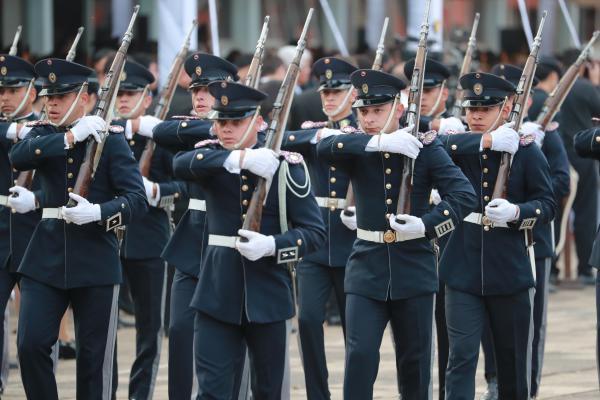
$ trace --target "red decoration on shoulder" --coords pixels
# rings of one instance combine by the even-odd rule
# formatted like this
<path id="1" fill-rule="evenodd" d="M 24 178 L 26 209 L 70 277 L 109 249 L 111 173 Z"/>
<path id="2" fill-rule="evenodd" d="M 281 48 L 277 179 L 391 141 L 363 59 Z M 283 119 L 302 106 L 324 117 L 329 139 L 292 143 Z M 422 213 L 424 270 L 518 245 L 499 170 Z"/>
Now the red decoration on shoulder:
<path id="1" fill-rule="evenodd" d="M 417 136 L 417 137 L 424 145 L 428 145 L 432 143 L 437 137 L 438 133 L 434 130 L 431 130 L 427 132 L 419 132 Z"/>
<path id="2" fill-rule="evenodd" d="M 293 164 L 293 165 L 302 163 L 303 161 L 303 157 L 301 154 L 293 152 L 284 151 L 280 151 L 280 155 L 284 157 L 284 158 L 289 164 Z"/>
<path id="3" fill-rule="evenodd" d="M 198 142 L 194 145 L 194 149 L 195 148 L 205 147 L 213 144 L 219 144 L 219 140 L 217 139 L 207 139 Z"/>
<path id="4" fill-rule="evenodd" d="M 318 122 L 310 121 L 306 121 L 301 124 L 301 129 L 310 129 L 321 128 L 326 127 L 327 123 L 326 121 Z"/>

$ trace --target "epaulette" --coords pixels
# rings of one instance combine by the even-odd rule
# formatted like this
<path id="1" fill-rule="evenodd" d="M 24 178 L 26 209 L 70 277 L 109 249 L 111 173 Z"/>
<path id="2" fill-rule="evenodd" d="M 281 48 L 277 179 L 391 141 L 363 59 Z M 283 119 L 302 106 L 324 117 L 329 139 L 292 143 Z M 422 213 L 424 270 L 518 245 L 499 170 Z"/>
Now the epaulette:
<path id="1" fill-rule="evenodd" d="M 36 127 L 41 126 L 52 125 L 51 121 L 47 120 L 37 120 L 35 121 L 31 121 L 26 124 L 27 127 Z"/>
<path id="2" fill-rule="evenodd" d="M 327 123 L 327 121 L 316 122 L 312 121 L 306 121 L 301 124 L 301 129 L 309 129 L 322 128 L 326 127 Z"/>
<path id="3" fill-rule="evenodd" d="M 203 119 L 197 116 L 189 115 L 185 115 L 183 116 L 173 116 L 169 119 L 176 120 L 200 120 Z"/>
<path id="4" fill-rule="evenodd" d="M 346 134 L 351 134 L 359 132 L 361 132 L 361 131 L 353 126 L 349 125 L 348 125 L 341 128 L 340 131 Z"/>
<path id="5" fill-rule="evenodd" d="M 110 125 L 108 129 L 109 132 L 117 134 L 122 133 L 126 130 L 125 129 L 123 126 L 119 125 Z"/>
<path id="6" fill-rule="evenodd" d="M 194 148 L 206 147 L 207 146 L 215 144 L 219 144 L 219 140 L 217 139 L 207 139 L 197 142 L 194 146 Z"/>
<path id="7" fill-rule="evenodd" d="M 281 151 L 280 152 L 280 156 L 282 156 L 287 163 L 290 164 L 294 165 L 299 164 L 303 162 L 303 156 L 300 154 L 295 152 Z"/>
<path id="8" fill-rule="evenodd" d="M 421 133 L 420 131 L 417 136 L 417 137 L 424 145 L 428 145 L 434 142 L 437 137 L 438 133 L 434 130 L 429 130 L 431 131 Z"/>
<path id="9" fill-rule="evenodd" d="M 529 134 L 525 135 L 522 135 L 520 138 L 520 146 L 523 147 L 529 146 L 531 143 L 535 142 L 535 135 Z"/>

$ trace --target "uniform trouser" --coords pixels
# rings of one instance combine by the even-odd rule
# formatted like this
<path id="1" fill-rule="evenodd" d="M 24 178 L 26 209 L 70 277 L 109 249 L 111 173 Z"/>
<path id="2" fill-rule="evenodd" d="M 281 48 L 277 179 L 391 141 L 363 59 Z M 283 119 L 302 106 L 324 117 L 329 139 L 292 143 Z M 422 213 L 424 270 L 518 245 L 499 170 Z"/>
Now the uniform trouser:
<path id="1" fill-rule="evenodd" d="M 136 260 L 121 258 L 123 270 L 128 279 L 131 296 L 134 304 L 134 308 L 136 335 L 136 358 L 131 368 L 129 386 L 129 398 L 139 400 L 152 398 L 159 365 L 162 341 L 164 335 L 163 326 L 163 320 L 166 290 L 166 263 L 159 258 Z"/>
<path id="2" fill-rule="evenodd" d="M 436 297 L 435 308 L 435 316 L 438 352 L 438 369 L 439 391 L 439 400 L 445 400 L 445 376 L 448 359 L 449 348 L 447 327 L 445 309 L 445 288 L 442 282 L 440 282 L 439 291 Z"/>
<path id="3" fill-rule="evenodd" d="M 596 277 L 596 316 L 597 320 L 596 335 L 596 358 L 598 378 L 599 385 L 600 387 L 600 273 L 598 273 Z"/>
<path id="4" fill-rule="evenodd" d="M 286 321 L 261 324 L 248 322 L 245 316 L 241 325 L 227 323 L 216 319 L 202 312 L 196 312 L 194 331 L 194 343 L 195 365 L 198 382 L 198 400 L 210 399 L 215 400 L 222 400 L 236 398 L 235 390 L 240 362 L 244 360 L 247 345 L 256 384 L 253 388 L 252 395 L 254 400 L 273 400 L 281 398 L 287 340 L 286 333 Z"/>
<path id="5" fill-rule="evenodd" d="M 546 258 L 536 258 L 536 285 L 534 298 L 533 319 L 533 333 L 532 350 L 531 373 L 531 385 L 530 396 L 533 397 L 537 396 L 541 380 L 546 335 L 547 321 L 548 286 L 551 263 L 551 257 Z M 486 380 L 496 376 L 496 368 L 495 353 L 493 347 L 493 339 L 488 320 L 484 329 L 482 340 L 482 346 L 485 357 L 485 372 Z"/>
<path id="6" fill-rule="evenodd" d="M 27 398 L 31 400 L 49 400 L 58 399 L 57 387 L 53 369 L 53 363 L 50 356 L 52 349 L 58 338 L 60 322 L 69 304 L 72 305 L 77 347 L 76 374 L 76 391 L 78 400 L 110 400 L 114 349 L 117 324 L 117 306 L 119 286 L 113 285 L 67 289 L 57 289 L 24 276 L 20 281 L 21 298 L 17 342 L 21 376 Z"/>
<path id="7" fill-rule="evenodd" d="M 395 346 L 399 389 L 402 400 L 431 399 L 432 393 L 431 371 L 433 346 L 432 333 L 434 294 L 426 295 L 398 300 L 379 301 L 353 294 L 346 294 L 346 329 L 347 339 L 344 384 L 344 399 L 368 400 L 373 398 L 373 386 L 377 376 L 380 357 L 379 352 L 384 332 L 388 323 L 391 323 Z"/>
<path id="8" fill-rule="evenodd" d="M 8 347 L 6 342 L 9 334 L 8 329 L 8 324 L 6 320 L 7 313 L 4 312 L 13 289 L 19 280 L 19 274 L 8 272 L 8 269 L 0 269 L 0 311 L 4 317 L 2 326 L 0 326 L 0 344 L 3 348 L 0 352 L 0 365 L 2 369 L 0 386 L 4 388 L 7 384 L 8 372 L 8 367 L 5 371 L 4 366 L 8 364 Z"/>
<path id="9" fill-rule="evenodd" d="M 298 313 L 299 335 L 307 396 L 308 400 L 323 399 L 329 399 L 330 395 L 328 387 L 328 374 L 325 351 L 323 325 L 326 318 L 326 305 L 333 288 L 337 301 L 340 306 L 340 314 L 342 321 L 342 328 L 345 336 L 345 304 L 344 283 L 345 267 L 332 267 L 308 261 L 302 261 L 297 268 L 298 290 L 298 298 L 299 308 Z"/>
<path id="10" fill-rule="evenodd" d="M 488 318 L 494 339 L 494 350 L 496 355 L 499 399 L 524 400 L 529 398 L 529 381 L 531 374 L 531 349 L 532 331 L 533 289 L 527 289 L 511 295 L 481 296 L 460 291 L 446 287 L 446 313 L 450 347 L 449 360 L 446 375 L 446 400 L 472 400 L 475 395 L 475 376 L 479 353 L 479 345 L 481 340 L 486 318 Z"/>

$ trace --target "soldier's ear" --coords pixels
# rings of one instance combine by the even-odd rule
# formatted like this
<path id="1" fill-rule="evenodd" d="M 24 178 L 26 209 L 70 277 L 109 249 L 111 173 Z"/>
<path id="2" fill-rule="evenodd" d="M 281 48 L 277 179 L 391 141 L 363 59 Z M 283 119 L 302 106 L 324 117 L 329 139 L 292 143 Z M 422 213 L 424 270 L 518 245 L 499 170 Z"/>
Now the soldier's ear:
<path id="1" fill-rule="evenodd" d="M 89 102 L 90 98 L 89 93 L 88 95 L 87 91 L 83 91 L 80 96 L 81 102 L 84 106 L 85 105 Z"/>
<path id="2" fill-rule="evenodd" d="M 449 90 L 447 86 L 445 85 L 442 90 L 442 94 L 441 99 L 445 103 L 449 96 Z"/>
<path id="3" fill-rule="evenodd" d="M 398 117 L 398 119 L 403 115 L 404 111 L 404 106 L 399 100 L 396 106 L 396 113 Z"/>

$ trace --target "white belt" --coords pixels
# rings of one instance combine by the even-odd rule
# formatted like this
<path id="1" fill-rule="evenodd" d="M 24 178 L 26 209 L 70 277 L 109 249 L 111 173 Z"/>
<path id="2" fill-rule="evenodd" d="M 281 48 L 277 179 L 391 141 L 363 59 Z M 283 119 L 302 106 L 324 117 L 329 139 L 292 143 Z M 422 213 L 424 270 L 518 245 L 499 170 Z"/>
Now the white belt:
<path id="1" fill-rule="evenodd" d="M 241 238 L 238 236 L 228 236 L 209 234 L 208 245 L 224 247 L 235 248 L 236 242 Z"/>
<path id="2" fill-rule="evenodd" d="M 64 219 L 61 208 L 43 208 L 42 217 L 42 219 Z"/>
<path id="3" fill-rule="evenodd" d="M 9 197 L 4 195 L 0 195 L 0 206 L 8 206 L 8 201 Z"/>
<path id="4" fill-rule="evenodd" d="M 205 211 L 206 211 L 206 204 L 205 200 L 203 200 L 191 198 L 189 201 L 188 209 L 192 210 Z"/>
<path id="5" fill-rule="evenodd" d="M 487 219 L 488 218 L 480 213 L 478 213 L 472 212 L 464 218 L 464 221 L 467 222 L 479 225 L 490 226 L 495 228 L 498 227 L 504 228 L 508 228 L 508 225 L 505 223 L 493 223 Z"/>
<path id="6" fill-rule="evenodd" d="M 415 233 L 413 234 L 403 234 L 390 229 L 384 232 L 382 231 L 371 231 L 357 228 L 357 238 L 359 239 L 377 243 L 390 243 L 399 242 L 416 239 L 424 237 L 424 234 Z"/>
<path id="7" fill-rule="evenodd" d="M 319 207 L 321 207 L 328 208 L 333 207 L 336 209 L 345 209 L 346 205 L 346 199 L 336 198 L 320 197 L 316 197 L 316 200 Z"/>

